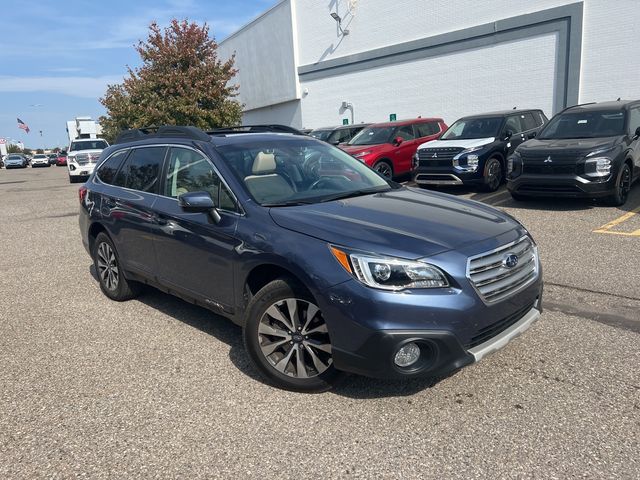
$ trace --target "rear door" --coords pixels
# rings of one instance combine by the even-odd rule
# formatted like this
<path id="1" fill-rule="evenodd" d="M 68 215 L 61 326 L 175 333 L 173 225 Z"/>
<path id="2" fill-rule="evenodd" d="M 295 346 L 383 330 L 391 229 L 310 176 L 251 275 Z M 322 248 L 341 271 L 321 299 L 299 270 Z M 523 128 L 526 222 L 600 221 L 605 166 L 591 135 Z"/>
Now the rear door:
<path id="1" fill-rule="evenodd" d="M 229 312 L 234 304 L 233 260 L 236 247 L 241 243 L 235 238 L 236 227 L 239 216 L 239 207 L 210 160 L 201 153 L 189 148 L 176 146 L 170 148 L 166 172 L 163 176 L 162 195 L 153 207 L 157 214 L 154 237 L 158 261 L 158 272 L 160 283 L 195 298 L 199 298 L 209 305 Z M 178 195 L 194 191 L 207 191 L 218 205 L 221 221 L 216 224 L 208 213 L 187 213 L 179 206 Z"/>
<path id="2" fill-rule="evenodd" d="M 156 260 L 152 236 L 154 217 L 153 206 L 157 198 L 160 174 L 167 148 L 162 146 L 137 147 L 129 151 L 120 151 L 108 159 L 101 167 L 97 175 L 103 184 L 101 198 L 100 213 L 111 234 L 122 262 L 126 270 L 131 270 L 149 277 L 154 277 L 156 268 Z M 119 154 L 126 159 L 115 175 L 112 169 L 117 166 Z"/>

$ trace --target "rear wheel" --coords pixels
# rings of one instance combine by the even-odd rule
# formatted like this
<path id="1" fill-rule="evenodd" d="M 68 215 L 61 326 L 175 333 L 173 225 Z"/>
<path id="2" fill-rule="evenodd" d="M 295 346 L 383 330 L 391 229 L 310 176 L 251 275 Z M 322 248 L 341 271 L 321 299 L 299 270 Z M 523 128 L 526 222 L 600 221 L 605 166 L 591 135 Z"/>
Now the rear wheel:
<path id="1" fill-rule="evenodd" d="M 392 179 L 393 175 L 393 168 L 390 162 L 384 160 L 380 160 L 374 164 L 373 169 L 384 176 L 385 178 Z"/>
<path id="2" fill-rule="evenodd" d="M 308 291 L 290 279 L 277 279 L 263 287 L 252 299 L 247 308 L 243 333 L 244 343 L 252 363 L 268 381 L 279 388 L 303 392 L 320 392 L 329 390 L 342 375 L 333 367 L 332 348 L 327 325 L 321 311 Z"/>
<path id="3" fill-rule="evenodd" d="M 612 206 L 621 206 L 625 204 L 627 200 L 631 186 L 631 170 L 628 164 L 625 163 L 622 168 L 618 176 L 618 177 L 613 195 L 607 198 L 607 203 Z"/>
<path id="4" fill-rule="evenodd" d="M 499 159 L 495 158 L 491 158 L 486 162 L 483 177 L 484 181 L 483 190 L 490 192 L 496 191 L 499 187 L 502 181 L 502 167 L 501 163 Z"/>
<path id="5" fill-rule="evenodd" d="M 101 289 L 106 296 L 116 301 L 124 301 L 133 298 L 139 294 L 140 289 L 140 285 L 134 282 L 129 281 L 124 277 L 119 258 L 114 245 L 109 236 L 104 233 L 99 233 L 95 241 L 93 255 L 95 267 Z"/>

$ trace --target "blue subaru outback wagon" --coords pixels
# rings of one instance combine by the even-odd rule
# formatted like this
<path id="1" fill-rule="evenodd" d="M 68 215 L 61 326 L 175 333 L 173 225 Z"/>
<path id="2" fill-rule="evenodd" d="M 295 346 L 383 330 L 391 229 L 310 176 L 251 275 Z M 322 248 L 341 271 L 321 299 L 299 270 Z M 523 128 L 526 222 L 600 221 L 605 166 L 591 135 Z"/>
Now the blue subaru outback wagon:
<path id="1" fill-rule="evenodd" d="M 527 329 L 541 315 L 542 273 L 535 242 L 522 225 L 508 215 L 485 205 L 435 192 L 421 191 L 393 183 L 342 151 L 326 143 L 273 126 L 220 130 L 206 133 L 193 127 L 162 127 L 154 131 L 124 131 L 115 144 L 103 152 L 97 168 L 80 191 L 80 229 L 84 245 L 93 259 L 103 293 L 117 302 L 133 298 L 145 283 L 207 308 L 241 325 L 247 352 L 255 367 L 275 386 L 298 391 L 328 390 L 345 371 L 383 379 L 446 375 L 487 355 Z"/>

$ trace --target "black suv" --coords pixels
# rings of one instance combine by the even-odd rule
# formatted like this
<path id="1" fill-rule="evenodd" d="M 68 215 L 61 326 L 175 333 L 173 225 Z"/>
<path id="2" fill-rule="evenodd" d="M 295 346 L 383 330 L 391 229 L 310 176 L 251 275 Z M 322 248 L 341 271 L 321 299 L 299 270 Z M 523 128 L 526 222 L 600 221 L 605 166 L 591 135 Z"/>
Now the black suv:
<path id="1" fill-rule="evenodd" d="M 640 100 L 596 103 L 573 106 L 559 113 L 546 125 L 537 138 L 518 147 L 508 162 L 508 189 L 515 200 L 520 200 L 535 196 L 605 198 L 610 205 L 619 206 L 626 202 L 632 184 L 640 175 Z"/>
<path id="2" fill-rule="evenodd" d="M 426 187 L 432 185 L 478 185 L 489 191 L 494 191 L 499 188 L 506 170 L 506 160 L 517 146 L 536 135 L 547 119 L 542 110 L 507 110 L 465 117 L 458 120 L 437 140 L 427 142 L 419 147 L 413 160 L 414 172 L 414 181 L 420 186 Z"/>
<path id="3" fill-rule="evenodd" d="M 309 135 L 313 137 L 327 142 L 333 145 L 336 145 L 349 142 L 352 138 L 370 124 L 364 124 L 330 127 L 318 128 L 311 131 Z"/>

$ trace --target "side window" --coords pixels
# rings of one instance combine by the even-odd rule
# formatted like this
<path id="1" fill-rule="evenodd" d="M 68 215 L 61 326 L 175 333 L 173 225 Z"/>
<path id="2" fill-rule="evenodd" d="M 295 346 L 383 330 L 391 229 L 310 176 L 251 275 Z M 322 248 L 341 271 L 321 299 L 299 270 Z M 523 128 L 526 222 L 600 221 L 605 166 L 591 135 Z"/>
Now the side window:
<path id="1" fill-rule="evenodd" d="M 548 120 L 544 114 L 544 113 L 540 111 L 536 111 L 535 113 L 534 111 L 534 116 L 538 124 L 538 126 L 541 126 L 545 124 Z"/>
<path id="2" fill-rule="evenodd" d="M 535 119 L 533 114 L 531 113 L 526 113 L 521 116 L 522 119 L 522 123 L 525 131 L 536 129 L 539 125 L 537 120 Z"/>
<path id="3" fill-rule="evenodd" d="M 171 148 L 167 173 L 165 181 L 165 195 L 174 198 L 185 193 L 196 191 L 207 191 L 222 210 L 237 211 L 237 207 L 232 197 L 207 159 L 202 155 L 192 150 L 177 147 Z"/>
<path id="4" fill-rule="evenodd" d="M 630 109 L 629 114 L 629 133 L 633 136 L 637 128 L 640 127 L 640 107 Z"/>
<path id="5" fill-rule="evenodd" d="M 116 176 L 114 184 L 123 185 L 127 188 L 145 192 L 158 193 L 158 179 L 166 151 L 166 147 L 148 147 L 144 148 L 137 148 L 132 151 L 125 163 Z"/>
<path id="6" fill-rule="evenodd" d="M 430 122 L 428 123 L 422 123 L 415 125 L 417 132 L 417 136 L 421 138 L 421 137 L 425 137 L 435 135 L 439 133 L 440 129 L 438 123 L 434 122 Z"/>
<path id="7" fill-rule="evenodd" d="M 520 115 L 513 115 L 508 117 L 505 126 L 504 131 L 510 131 L 514 133 L 519 133 L 525 130 L 522 128 Z"/>
<path id="8" fill-rule="evenodd" d="M 108 158 L 100 167 L 97 173 L 98 178 L 104 183 L 109 184 L 113 184 L 117 171 L 128 152 L 127 150 L 117 152 Z"/>
<path id="9" fill-rule="evenodd" d="M 412 125 L 404 125 L 406 126 L 402 126 L 397 129 L 395 137 L 399 137 L 404 138 L 402 139 L 406 141 L 409 140 L 413 140 L 415 137 L 414 131 Z"/>

